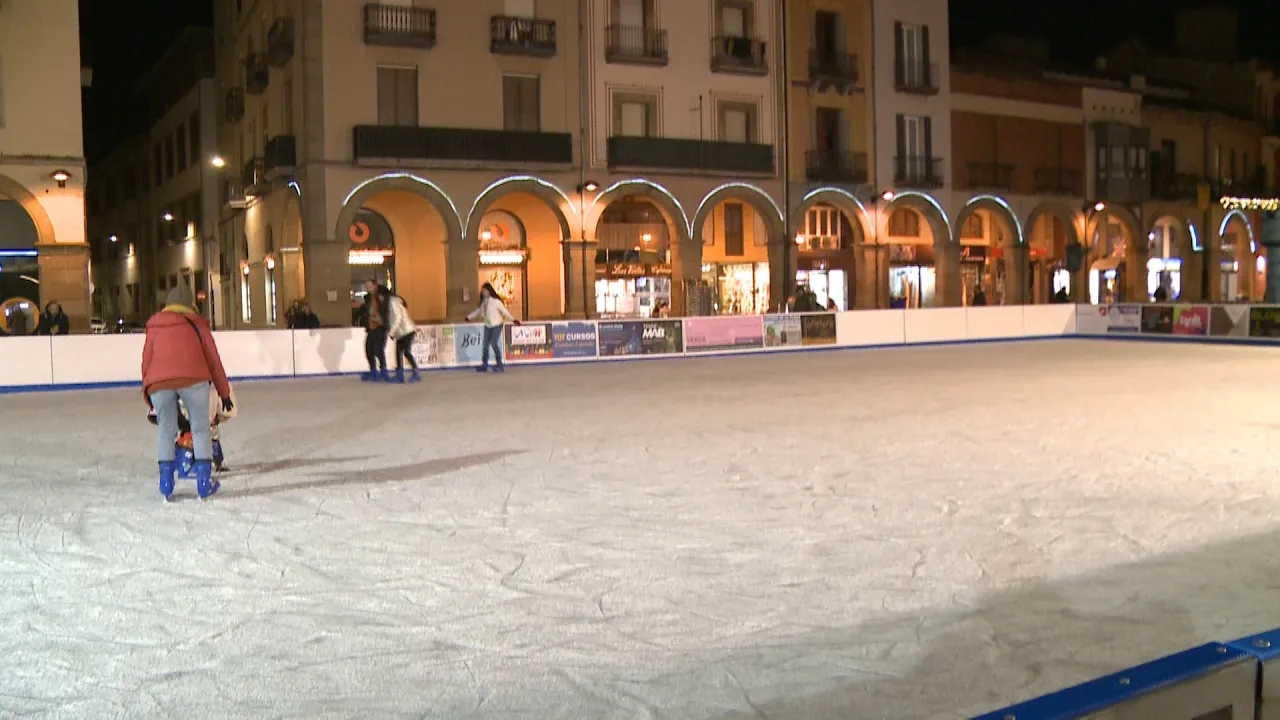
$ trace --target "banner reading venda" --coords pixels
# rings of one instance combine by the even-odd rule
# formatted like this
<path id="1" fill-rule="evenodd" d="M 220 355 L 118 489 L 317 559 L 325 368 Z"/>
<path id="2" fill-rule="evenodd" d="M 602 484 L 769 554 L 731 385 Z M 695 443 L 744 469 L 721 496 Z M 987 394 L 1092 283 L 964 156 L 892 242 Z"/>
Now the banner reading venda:
<path id="1" fill-rule="evenodd" d="M 725 316 L 719 317 L 687 318 L 685 322 L 685 352 L 707 352 L 762 349 L 764 345 L 764 331 L 763 318 L 759 316 Z"/>

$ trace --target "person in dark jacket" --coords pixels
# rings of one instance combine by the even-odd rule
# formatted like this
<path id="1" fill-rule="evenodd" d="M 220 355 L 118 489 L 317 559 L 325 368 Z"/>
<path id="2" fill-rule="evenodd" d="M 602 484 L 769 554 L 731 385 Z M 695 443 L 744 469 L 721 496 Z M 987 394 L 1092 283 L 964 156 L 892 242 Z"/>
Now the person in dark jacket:
<path id="1" fill-rule="evenodd" d="M 46 306 L 40 318 L 37 328 L 37 334 L 45 336 L 60 335 L 69 335 L 69 320 L 58 302 L 50 302 Z"/>
<path id="2" fill-rule="evenodd" d="M 320 325 L 319 317 L 309 308 L 309 302 L 304 298 L 298 298 L 290 309 L 287 314 L 288 327 L 291 329 L 318 329 Z"/>
<path id="3" fill-rule="evenodd" d="M 362 313 L 366 334 L 366 355 L 369 366 L 369 372 L 362 375 L 364 381 L 390 381 L 385 354 L 390 322 L 390 290 L 369 279 L 365 284 L 366 296 Z"/>

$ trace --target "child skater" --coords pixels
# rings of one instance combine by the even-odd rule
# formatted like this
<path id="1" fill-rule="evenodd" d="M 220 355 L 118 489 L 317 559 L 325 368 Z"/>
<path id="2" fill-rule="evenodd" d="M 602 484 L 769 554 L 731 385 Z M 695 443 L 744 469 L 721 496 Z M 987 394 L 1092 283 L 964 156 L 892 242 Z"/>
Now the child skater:
<path id="1" fill-rule="evenodd" d="M 410 365 L 412 374 L 408 382 L 415 383 L 420 381 L 419 369 L 412 352 L 412 347 L 416 332 L 416 327 L 411 318 L 407 309 L 407 304 L 401 296 L 392 294 L 387 304 L 390 317 L 390 337 L 395 341 L 397 371 L 395 381 L 402 384 L 406 382 L 403 360 L 407 359 Z"/>
<path id="2" fill-rule="evenodd" d="M 178 463 L 177 476 L 188 477 L 194 462 L 194 441 L 188 408 L 179 400 L 178 435 L 175 441 Z M 230 396 L 233 402 L 233 408 L 229 411 L 224 408 L 220 401 L 215 402 L 211 399 L 209 421 L 213 447 L 212 459 L 214 470 L 219 473 L 225 471 L 223 447 L 220 440 L 220 426 L 225 424 L 236 415 L 238 409 L 234 405 L 235 397 L 233 389 Z M 156 413 L 153 409 L 148 412 L 148 421 L 154 425 L 158 423 Z"/>
<path id="3" fill-rule="evenodd" d="M 504 372 L 504 362 L 501 344 L 502 335 L 505 322 L 511 322 L 516 325 L 520 324 L 509 311 L 491 283 L 486 282 L 481 289 L 481 300 L 479 306 L 467 316 L 468 321 L 483 318 L 482 364 L 476 370 L 482 373 L 487 371 L 491 348 L 495 358 L 495 372 Z"/>

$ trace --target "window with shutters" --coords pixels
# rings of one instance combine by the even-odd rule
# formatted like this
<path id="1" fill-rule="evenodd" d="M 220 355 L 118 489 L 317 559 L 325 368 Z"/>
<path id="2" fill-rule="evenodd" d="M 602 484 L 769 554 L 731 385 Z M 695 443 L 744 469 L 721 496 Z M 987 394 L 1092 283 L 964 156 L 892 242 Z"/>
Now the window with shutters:
<path id="1" fill-rule="evenodd" d="M 192 113 L 188 122 L 189 132 L 190 152 L 193 163 L 199 163 L 201 154 L 201 129 L 199 111 Z"/>
<path id="2" fill-rule="evenodd" d="M 657 96 L 629 93 L 618 93 L 613 96 L 613 119 L 612 136 L 633 137 L 653 137 L 658 135 L 657 120 Z"/>
<path id="3" fill-rule="evenodd" d="M 914 92 L 929 91 L 933 90 L 933 82 L 929 43 L 929 27 L 924 25 L 895 22 L 895 81 L 898 89 Z"/>
<path id="4" fill-rule="evenodd" d="M 509 131 L 540 132 L 540 81 L 538 76 L 510 75 L 503 75 L 504 116 L 504 129 Z"/>
<path id="5" fill-rule="evenodd" d="M 724 224 L 725 256 L 730 257 L 740 257 L 744 255 L 744 208 L 742 204 L 736 203 L 724 203 Z"/>
<path id="6" fill-rule="evenodd" d="M 892 237 L 920 237 L 920 215 L 913 210 L 906 208 L 899 208 L 890 217 L 888 223 L 888 234 Z"/>
<path id="7" fill-rule="evenodd" d="M 378 66 L 377 71 L 378 125 L 416 127 L 418 124 L 418 71 L 416 67 Z"/>
<path id="8" fill-rule="evenodd" d="M 165 138 L 164 153 L 165 179 L 167 180 L 173 177 L 175 170 L 174 135 L 170 134 Z"/>
<path id="9" fill-rule="evenodd" d="M 717 20 L 719 28 L 718 35 L 724 37 L 753 38 L 755 9 L 752 0 L 719 0 L 717 7 Z"/>
<path id="10" fill-rule="evenodd" d="M 186 169 L 188 165 L 188 153 L 189 147 L 187 141 L 186 128 L 184 124 L 179 124 L 176 130 L 177 171 L 180 173 Z"/>
<path id="11" fill-rule="evenodd" d="M 756 107 L 752 104 L 737 102 L 725 102 L 719 104 L 719 139 L 724 142 L 743 143 L 755 143 L 757 138 L 757 116 Z"/>

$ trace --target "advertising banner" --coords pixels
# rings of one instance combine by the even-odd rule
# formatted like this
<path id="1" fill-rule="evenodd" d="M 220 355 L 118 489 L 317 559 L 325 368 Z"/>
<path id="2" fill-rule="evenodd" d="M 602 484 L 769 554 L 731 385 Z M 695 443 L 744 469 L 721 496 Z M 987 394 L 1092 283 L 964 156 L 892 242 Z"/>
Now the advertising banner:
<path id="1" fill-rule="evenodd" d="M 1170 306 L 1143 306 L 1140 313 L 1141 319 L 1141 332 L 1145 334 L 1152 334 L 1169 335 L 1173 333 L 1174 309 Z"/>
<path id="2" fill-rule="evenodd" d="M 802 345 L 800 316 L 789 314 L 772 314 L 764 316 L 764 344 L 766 348 L 797 347 Z"/>
<path id="3" fill-rule="evenodd" d="M 447 328 L 438 326 L 429 326 L 425 327 L 419 326 L 416 330 L 411 348 L 413 356 L 419 367 L 425 368 L 442 366 L 444 362 L 441 351 L 441 340 L 442 332 Z M 450 336 L 450 351 L 448 355 L 452 356 L 452 336 Z"/>
<path id="4" fill-rule="evenodd" d="M 1249 321 L 1248 336 L 1255 338 L 1273 338 L 1280 337 L 1280 306 L 1253 306 L 1248 309 Z"/>
<path id="5" fill-rule="evenodd" d="M 763 317 L 759 316 L 726 316 L 716 317 L 687 318 L 685 322 L 685 347 L 688 352 L 704 352 L 759 349 L 764 347 Z"/>
<path id="6" fill-rule="evenodd" d="M 1249 307 L 1241 305 L 1230 305 L 1226 306 L 1214 306 L 1210 308 L 1209 335 L 1217 337 L 1230 337 L 1243 338 L 1249 336 Z"/>
<path id="7" fill-rule="evenodd" d="M 1138 333 L 1142 326 L 1142 315 L 1140 306 L 1130 305 L 1113 305 L 1111 306 L 1099 306 L 1098 311 L 1105 320 L 1105 329 L 1107 333 Z"/>
<path id="8" fill-rule="evenodd" d="M 1076 322 L 1077 334 L 1084 335 L 1098 335 L 1107 334 L 1108 306 L 1076 305 Z"/>
<path id="9" fill-rule="evenodd" d="M 634 320 L 632 321 L 601 321 L 598 326 L 599 351 L 600 357 L 614 357 L 638 355 L 664 355 L 681 354 L 683 350 L 682 320 Z"/>
<path id="10" fill-rule="evenodd" d="M 595 324 L 588 322 L 557 322 L 552 324 L 552 356 L 557 359 L 574 359 L 593 358 L 597 356 L 597 333 Z"/>
<path id="11" fill-rule="evenodd" d="M 1173 317 L 1173 334 L 1183 336 L 1203 336 L 1209 333 L 1210 315 L 1208 306 L 1175 306 Z"/>
<path id="12" fill-rule="evenodd" d="M 801 316 L 801 330 L 803 344 L 807 346 L 830 345 L 835 345 L 837 341 L 836 328 L 836 313 L 823 313 L 821 314 L 809 314 Z"/>
<path id="13" fill-rule="evenodd" d="M 550 359 L 552 355 L 552 327 L 550 323 L 525 323 L 520 325 L 509 325 L 505 326 L 506 358 L 513 362 Z"/>
<path id="14" fill-rule="evenodd" d="M 455 325 L 450 327 L 454 337 L 454 364 L 459 365 L 477 364 L 481 361 L 483 325 Z"/>

